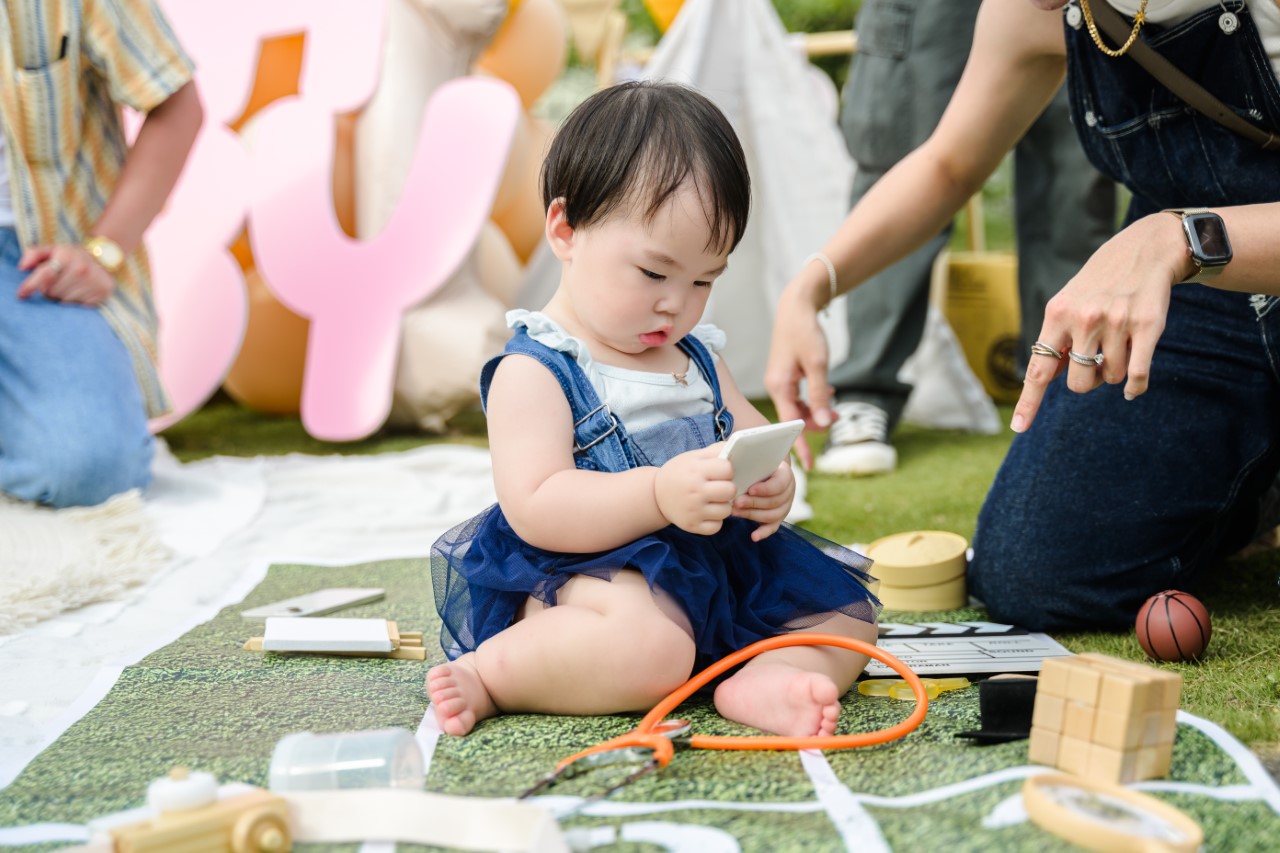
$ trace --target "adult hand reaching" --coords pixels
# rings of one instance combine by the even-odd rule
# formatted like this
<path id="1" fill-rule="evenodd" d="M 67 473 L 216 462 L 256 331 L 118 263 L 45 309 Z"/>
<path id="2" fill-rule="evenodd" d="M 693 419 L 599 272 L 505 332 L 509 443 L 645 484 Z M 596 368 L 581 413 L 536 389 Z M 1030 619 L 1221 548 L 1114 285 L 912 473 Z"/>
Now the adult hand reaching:
<path id="1" fill-rule="evenodd" d="M 1048 384 L 1066 369 L 1068 389 L 1080 393 L 1090 392 L 1104 382 L 1111 384 L 1125 382 L 1124 397 L 1131 400 L 1147 391 L 1154 349 L 1165 327 L 1172 286 L 1194 272 L 1177 219 L 1162 211 L 1137 220 L 1102 246 L 1075 276 L 1046 306 L 1044 322 L 1032 352 L 1021 394 L 1010 425 L 1015 432 L 1024 432 L 1033 422 Z"/>
<path id="2" fill-rule="evenodd" d="M 771 345 L 764 378 L 766 388 L 776 407 L 779 422 L 802 418 L 806 423 L 806 430 L 825 429 L 833 422 L 834 416 L 830 408 L 832 392 L 828 379 L 829 351 L 827 338 L 818 321 L 818 309 L 803 288 L 794 286 L 794 282 L 783 291 L 776 309 Z M 802 434 L 795 444 L 796 451 L 805 469 L 811 468 L 813 461 L 812 453 Z M 806 381 L 808 397 L 807 403 L 800 393 L 800 381 Z"/>

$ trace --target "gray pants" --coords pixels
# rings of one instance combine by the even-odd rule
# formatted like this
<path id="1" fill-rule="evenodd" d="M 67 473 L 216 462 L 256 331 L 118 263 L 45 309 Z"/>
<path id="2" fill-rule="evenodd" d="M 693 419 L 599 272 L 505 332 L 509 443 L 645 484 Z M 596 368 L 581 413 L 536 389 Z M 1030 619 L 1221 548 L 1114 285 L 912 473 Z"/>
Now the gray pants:
<path id="1" fill-rule="evenodd" d="M 951 97 L 967 59 L 980 0 L 865 0 L 857 18 L 858 47 L 843 94 L 841 125 L 857 168 L 852 197 L 854 204 L 898 161 L 925 141 L 934 130 Z M 1089 166 L 1071 123 L 1064 88 L 1014 149 L 1015 225 L 1017 235 L 1023 369 L 1027 349 L 1039 332 L 1046 303 L 1115 230 L 1115 185 Z M 847 297 L 847 322 L 850 335 L 849 356 L 829 371 L 839 402 L 866 401 L 887 411 L 891 429 L 898 421 L 912 387 L 898 380 L 899 369 L 919 345 L 925 324 L 932 265 L 950 238 L 951 227 L 898 263 L 863 283 Z"/>

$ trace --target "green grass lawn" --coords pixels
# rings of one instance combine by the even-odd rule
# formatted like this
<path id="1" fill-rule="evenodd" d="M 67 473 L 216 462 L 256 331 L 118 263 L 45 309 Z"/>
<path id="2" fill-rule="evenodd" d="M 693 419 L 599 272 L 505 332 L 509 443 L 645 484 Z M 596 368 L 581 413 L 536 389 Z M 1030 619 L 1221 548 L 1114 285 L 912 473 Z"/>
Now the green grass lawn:
<path id="1" fill-rule="evenodd" d="M 905 426 L 895 435 L 901 464 L 893 475 L 861 479 L 809 476 L 809 498 L 817 517 L 806 526 L 836 542 L 868 542 L 881 536 L 912 529 L 945 529 L 971 538 L 980 505 L 1011 439 L 1011 431 L 988 437 Z M 1165 664 L 1181 672 L 1184 679 L 1183 708 L 1220 724 L 1257 752 L 1275 775 L 1280 775 L 1280 613 L 1277 603 L 1277 579 L 1280 575 L 1280 551 L 1272 551 L 1224 564 L 1217 585 L 1202 596 L 1213 617 L 1213 636 L 1207 656 L 1200 664 Z M 439 436 L 387 431 L 360 442 L 340 445 L 317 441 L 306 434 L 297 418 L 260 415 L 220 397 L 162 434 L 177 457 L 185 462 L 216 454 L 248 456 L 296 452 L 316 454 L 390 452 L 430 443 L 485 444 L 483 415 L 469 411 L 454 419 L 450 434 Z M 1137 661 L 1145 659 L 1133 632 L 1121 634 L 1085 633 L 1055 636 L 1072 652 L 1098 652 Z M 923 621 L 932 614 L 886 614 L 886 620 Z M 762 403 L 761 408 L 772 418 L 772 407 Z M 1006 424 L 1012 410 L 1001 408 Z M 810 437 L 816 449 L 821 436 Z"/>

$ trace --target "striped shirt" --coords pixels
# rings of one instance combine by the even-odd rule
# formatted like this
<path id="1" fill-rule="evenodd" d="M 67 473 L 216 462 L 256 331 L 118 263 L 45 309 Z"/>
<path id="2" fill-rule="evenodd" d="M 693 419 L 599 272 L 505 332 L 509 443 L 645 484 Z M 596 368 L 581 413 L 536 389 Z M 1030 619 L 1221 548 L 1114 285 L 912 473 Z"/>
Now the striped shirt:
<path id="1" fill-rule="evenodd" d="M 144 113 L 160 104 L 192 79 L 192 64 L 153 0 L 2 0 L 0 10 L 0 128 L 7 144 L 6 166 L 17 235 L 23 247 L 45 244 L 78 244 L 89 236 L 118 180 L 128 150 L 122 129 L 120 104 Z M 169 407 L 156 370 L 156 319 L 145 249 L 140 247 L 129 255 L 117 276 L 116 289 L 99 309 L 130 352 L 149 415 L 160 415 Z"/>

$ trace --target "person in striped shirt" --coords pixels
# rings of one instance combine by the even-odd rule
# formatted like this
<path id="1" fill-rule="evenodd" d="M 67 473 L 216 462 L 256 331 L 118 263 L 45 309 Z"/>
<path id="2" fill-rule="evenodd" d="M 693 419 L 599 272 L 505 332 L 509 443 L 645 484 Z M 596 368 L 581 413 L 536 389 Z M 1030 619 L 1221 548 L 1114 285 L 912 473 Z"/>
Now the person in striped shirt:
<path id="1" fill-rule="evenodd" d="M 142 237 L 176 182 L 204 117 L 189 60 L 154 0 L 8 0 L 0 6 L 0 491 L 14 498 L 55 506 L 92 505 L 149 482 L 153 443 L 146 421 L 168 409 L 155 364 L 156 318 Z M 120 112 L 124 105 L 146 116 L 132 146 L 126 141 Z"/>

